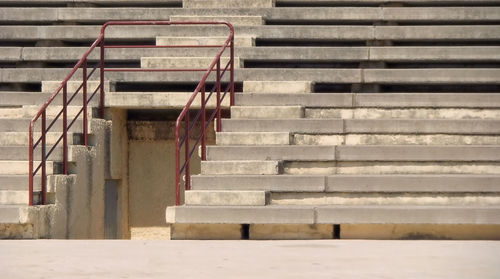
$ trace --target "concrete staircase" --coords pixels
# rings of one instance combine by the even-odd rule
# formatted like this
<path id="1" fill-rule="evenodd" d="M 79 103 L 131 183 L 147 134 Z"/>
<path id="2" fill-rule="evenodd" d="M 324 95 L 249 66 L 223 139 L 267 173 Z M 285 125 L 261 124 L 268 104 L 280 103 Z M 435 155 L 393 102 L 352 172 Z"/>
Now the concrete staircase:
<path id="1" fill-rule="evenodd" d="M 185 206 L 167 208 L 167 221 L 172 225 L 172 238 L 355 238 L 360 237 L 391 238 L 499 238 L 500 210 L 499 189 L 500 181 L 500 1 L 494 0 L 380 0 L 270 0 L 248 1 L 192 0 L 100 1 L 60 0 L 43 1 L 0 0 L 0 198 L 0 229 L 22 223 L 6 237 L 30 237 L 30 224 L 21 222 L 27 197 L 27 122 L 99 33 L 100 24 L 108 20 L 159 20 L 228 19 L 235 24 L 237 67 L 235 76 L 239 90 L 230 118 L 222 121 L 223 132 L 217 134 L 216 145 L 208 148 L 207 161 L 201 163 L 201 174 L 192 176 L 193 190 L 185 193 Z M 162 109 L 177 110 L 185 104 L 191 86 L 199 81 L 200 73 L 138 73 L 109 72 L 106 101 L 108 109 L 141 110 Z M 110 49 L 105 52 L 108 64 L 118 67 L 202 67 L 213 55 L 213 49 Z M 112 28 L 107 34 L 110 42 L 138 41 L 162 45 L 177 42 L 192 44 L 216 44 L 226 33 L 225 28 L 181 26 L 169 28 L 154 26 L 143 29 Z M 59 151 L 54 154 L 53 168 L 58 172 Z M 96 53 L 89 59 L 90 64 L 99 60 Z M 70 140 L 79 143 L 77 130 Z M 58 133 L 48 138 L 51 144 Z"/>

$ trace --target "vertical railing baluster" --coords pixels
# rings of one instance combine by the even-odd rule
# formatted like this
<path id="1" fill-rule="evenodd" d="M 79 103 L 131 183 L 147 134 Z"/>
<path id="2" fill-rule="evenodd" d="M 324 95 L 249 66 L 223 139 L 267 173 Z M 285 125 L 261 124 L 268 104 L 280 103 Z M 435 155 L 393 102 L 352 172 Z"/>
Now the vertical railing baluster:
<path id="1" fill-rule="evenodd" d="M 68 156 L 67 135 L 67 82 L 65 82 L 63 86 L 63 125 L 62 129 L 63 137 L 63 172 L 64 174 L 68 174 Z"/>
<path id="2" fill-rule="evenodd" d="M 201 160 L 205 161 L 206 159 L 206 114 L 205 93 L 206 87 L 205 84 L 202 86 L 201 97 Z"/>
<path id="3" fill-rule="evenodd" d="M 216 77 L 217 83 L 217 104 L 216 108 L 217 114 L 217 129 L 216 127 L 217 132 L 220 132 L 221 130 L 221 86 L 220 67 L 220 56 L 217 62 L 217 74 L 216 72 L 217 78 Z"/>
<path id="4" fill-rule="evenodd" d="M 100 118 L 104 118 L 104 93 L 105 95 L 104 88 L 104 67 L 105 47 L 105 43 L 104 36 L 102 36 L 102 39 L 100 49 L 100 95 L 99 108 Z"/>
<path id="5" fill-rule="evenodd" d="M 42 114 L 41 141 L 41 163 L 42 167 L 41 172 L 42 170 L 41 177 L 41 204 L 44 205 L 46 204 L 47 172 L 46 174 L 46 110 L 43 110 Z"/>
<path id="6" fill-rule="evenodd" d="M 83 130 L 84 142 L 85 146 L 88 146 L 88 129 L 87 108 L 87 59 L 85 59 L 82 64 L 83 82 L 83 110 Z"/>
<path id="7" fill-rule="evenodd" d="M 185 139 L 184 143 L 185 147 L 185 188 L 186 190 L 190 190 L 190 158 L 189 154 L 190 152 L 189 147 L 190 133 L 189 126 L 190 122 L 190 118 L 189 109 L 186 113 L 185 118 Z"/>
<path id="8" fill-rule="evenodd" d="M 181 175 L 180 170 L 180 129 L 179 125 L 176 125 L 175 136 L 176 150 L 175 148 L 176 170 L 175 168 L 176 174 L 176 206 L 180 205 L 180 179 Z"/>
<path id="9" fill-rule="evenodd" d="M 230 65 L 230 106 L 233 106 L 235 103 L 235 98 L 234 93 L 235 95 L 234 88 L 234 34 L 231 38 L 230 55 L 230 60 L 231 58 Z"/>
<path id="10" fill-rule="evenodd" d="M 33 145 L 33 122 L 30 122 L 29 131 L 29 205 L 32 206 L 33 204 L 33 195 L 34 191 L 33 187 L 34 181 L 33 166 L 34 162 L 33 154 L 34 150 Z"/>

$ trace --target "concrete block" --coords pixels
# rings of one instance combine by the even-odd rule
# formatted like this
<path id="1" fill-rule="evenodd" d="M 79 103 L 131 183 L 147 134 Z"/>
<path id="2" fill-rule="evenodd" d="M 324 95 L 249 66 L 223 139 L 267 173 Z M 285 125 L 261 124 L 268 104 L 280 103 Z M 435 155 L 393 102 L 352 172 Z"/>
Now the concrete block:
<path id="1" fill-rule="evenodd" d="M 279 105 L 284 106 L 296 106 L 298 105 L 306 107 L 351 107 L 353 103 L 353 94 L 347 93 L 334 93 L 330 94 L 326 93 L 318 94 L 278 94 L 238 93 L 235 96 L 235 104 L 238 106 L 263 106 L 268 105 L 275 106 Z"/>
<path id="2" fill-rule="evenodd" d="M 156 38 L 156 45 L 222 45 L 227 41 L 227 37 L 173 37 L 161 36 Z M 235 47 L 250 47 L 255 46 L 255 37 L 247 36 L 235 36 L 234 41 Z"/>
<path id="3" fill-rule="evenodd" d="M 304 118 L 304 107 L 300 106 L 231 106 L 231 118 L 234 119 L 281 119 L 300 118 Z"/>
<path id="4" fill-rule="evenodd" d="M 263 25 L 264 21 L 261 16 L 232 16 L 228 15 L 218 16 L 202 16 L 198 15 L 194 16 L 177 15 L 173 15 L 169 17 L 171 21 L 195 21 L 193 22 L 200 21 L 225 21 L 229 22 L 234 26 L 250 26 Z"/>
<path id="5" fill-rule="evenodd" d="M 258 174 L 262 175 L 269 174 L 279 174 L 281 167 L 279 161 L 201 161 L 201 174 L 225 175 L 234 174 L 234 175 L 241 174 Z"/>
<path id="6" fill-rule="evenodd" d="M 141 57 L 141 68 L 154 69 L 208 69 L 211 64 L 214 60 L 214 57 Z M 230 59 L 226 57 L 221 57 L 221 71 L 227 65 Z M 235 56 L 234 61 L 234 68 L 241 68 L 241 62 L 239 58 Z M 216 65 L 214 65 L 214 71 L 216 71 Z"/>
<path id="7" fill-rule="evenodd" d="M 0 47 L 0 61 L 12 62 L 16 62 L 21 60 L 21 54 L 22 48 L 18 47 Z"/>
<path id="8" fill-rule="evenodd" d="M 212 161 L 246 160 L 272 160 L 295 161 L 331 161 L 335 160 L 335 146 L 295 146 L 291 145 L 289 146 L 211 146 L 207 147 L 207 160 Z"/>
<path id="9" fill-rule="evenodd" d="M 339 119 L 222 119 L 223 132 L 288 132 L 295 133 L 322 134 L 343 133 L 343 121 Z"/>
<path id="10" fill-rule="evenodd" d="M 242 230 L 240 224 L 181 224 L 177 223 L 170 225 L 171 231 L 171 239 L 174 240 L 238 240 L 242 238 Z"/>
<path id="11" fill-rule="evenodd" d="M 28 161 L 0 161 L 0 175 L 17 175 L 28 174 Z M 52 161 L 47 161 L 46 164 L 46 168 L 47 174 L 51 174 L 53 173 L 54 165 Z M 35 169 L 40 163 L 40 161 L 34 161 L 34 163 Z"/>
<path id="12" fill-rule="evenodd" d="M 250 227 L 250 239 L 255 240 L 295 240 L 302 239 L 333 239 L 333 225 L 322 225 L 318 224 L 310 225 L 300 225 L 282 224 L 278 225 L 266 224 L 267 225 L 259 224 L 251 224 Z"/>
<path id="13" fill-rule="evenodd" d="M 500 224 L 500 207 L 496 206 L 480 207 L 450 206 L 445 207 L 441 206 L 326 206 L 316 207 L 317 218 L 316 220 L 318 224 L 486 224 Z"/>
<path id="14" fill-rule="evenodd" d="M 313 82 L 309 81 L 255 81 L 243 81 L 243 93 L 273 93 L 292 94 L 309 93 L 313 92 Z"/>
<path id="15" fill-rule="evenodd" d="M 290 134 L 286 132 L 220 132 L 216 134 L 216 139 L 217 145 L 276 145 L 290 145 Z"/>
<path id="16" fill-rule="evenodd" d="M 312 207 L 284 206 L 178 206 L 176 207 L 167 207 L 166 212 L 166 217 L 167 223 L 189 223 L 212 224 L 314 224 L 314 211 Z"/>
<path id="17" fill-rule="evenodd" d="M 438 108 L 445 107 L 460 108 L 464 107 L 477 108 L 498 108 L 500 105 L 500 95 L 493 93 L 459 93 L 402 93 L 364 93 L 355 95 L 355 105 L 361 107 L 402 107 L 406 108 L 413 107 L 431 107 Z"/>
<path id="18" fill-rule="evenodd" d="M 500 177 L 497 175 L 479 175 L 461 174 L 455 175 L 444 174 L 440 175 L 338 175 L 328 176 L 326 180 L 326 191 L 329 192 L 472 192 L 476 193 L 487 192 L 498 192 L 500 185 Z"/>
<path id="19" fill-rule="evenodd" d="M 183 0 L 183 7 L 186 8 L 222 8 L 220 7 L 227 8 L 270 8 L 274 6 L 275 0 L 255 0 L 251 1 L 241 0 L 231 0 L 227 1 L 215 0 Z"/>
<path id="20" fill-rule="evenodd" d="M 492 134 L 496 134 L 500 132 L 500 122 L 497 120 L 468 120 L 464 119 L 460 120 L 440 120 L 436 119 L 432 120 L 406 119 L 377 119 L 367 120 L 349 119 L 344 121 L 345 129 L 346 133 L 380 134 L 384 133 L 403 134 L 460 134 L 469 135 Z"/>
<path id="21" fill-rule="evenodd" d="M 455 161 L 459 162 L 478 161 L 500 161 L 500 147 L 496 146 L 408 146 L 359 146 L 338 146 L 337 149 L 338 160 L 345 161 Z"/>
<path id="22" fill-rule="evenodd" d="M 45 80 L 43 81 L 42 82 L 42 93 L 54 93 L 59 86 L 61 86 L 62 79 L 61 81 L 49 81 Z M 82 81 L 68 81 L 67 85 L 67 89 L 68 95 L 71 94 L 75 93 L 78 88 L 82 85 Z M 99 85 L 99 81 L 88 81 L 87 84 L 87 91 L 88 97 L 96 90 Z M 104 87 L 105 92 L 109 92 L 110 90 L 110 82 L 105 80 Z M 79 94 L 82 94 L 83 90 L 81 88 Z M 59 94 L 62 96 L 62 88 Z"/>
<path id="23" fill-rule="evenodd" d="M 191 190 L 185 192 L 185 204 L 189 206 L 197 205 L 202 206 L 263 206 L 268 204 L 269 199 L 269 193 L 264 191 L 251 191 L 233 190 L 229 191 L 211 190 Z"/>
<path id="24" fill-rule="evenodd" d="M 496 240 L 500 240 L 500 225 L 494 225 L 447 224 L 360 224 L 344 224 L 340 226 L 340 235 L 341 239 L 366 239 L 389 240 L 397 239 L 412 240 Z"/>
<path id="25" fill-rule="evenodd" d="M 192 188 L 194 190 L 256 190 L 278 192 L 286 191 L 301 192 L 313 192 L 324 191 L 325 187 L 325 180 L 323 176 L 301 175 L 233 175 L 229 176 L 207 175 L 197 175 L 195 176 L 191 176 Z"/>

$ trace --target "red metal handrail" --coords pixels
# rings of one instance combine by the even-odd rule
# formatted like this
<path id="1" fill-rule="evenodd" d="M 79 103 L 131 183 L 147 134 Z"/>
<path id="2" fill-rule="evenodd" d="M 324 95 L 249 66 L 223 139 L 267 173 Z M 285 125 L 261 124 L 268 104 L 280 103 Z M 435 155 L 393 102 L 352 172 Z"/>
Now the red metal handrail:
<path id="1" fill-rule="evenodd" d="M 162 71 L 166 72 L 175 71 L 202 71 L 206 72 L 181 114 L 185 115 L 190 106 L 203 84 L 203 88 L 216 63 L 220 74 L 220 57 L 230 43 L 231 49 L 231 59 L 224 71 L 230 66 L 230 75 L 231 105 L 234 101 L 234 61 L 234 50 L 233 46 L 234 28 L 230 23 L 223 21 L 216 21 L 212 22 L 206 21 L 200 22 L 194 21 L 184 22 L 162 21 L 110 21 L 103 25 L 99 36 L 66 77 L 55 91 L 30 122 L 29 129 L 29 205 L 33 205 L 34 195 L 34 178 L 41 169 L 41 204 L 46 204 L 47 179 L 46 166 L 47 159 L 62 140 L 63 156 L 63 173 L 68 175 L 68 151 L 67 134 L 69 130 L 83 112 L 83 139 L 85 146 L 88 146 L 88 129 L 87 108 L 94 96 L 99 92 L 99 113 L 102 118 L 104 114 L 104 73 L 119 71 Z M 224 45 L 171 45 L 167 46 L 145 45 L 105 45 L 105 32 L 107 27 L 115 25 L 196 25 L 227 25 L 230 30 L 230 34 Z M 105 68 L 105 48 L 175 48 L 183 47 L 188 48 L 213 47 L 220 47 L 221 49 L 208 69 L 154 69 L 132 68 Z M 47 134 L 54 125 L 62 114 L 62 134 L 51 148 L 47 153 L 46 138 Z M 47 127 L 47 109 L 55 100 L 62 90 L 62 109 Z M 80 91 L 82 89 L 82 107 L 68 125 L 67 108 Z M 68 82 L 81 67 L 82 81 L 78 88 L 68 100 Z M 88 57 L 98 45 L 100 49 L 99 63 L 88 72 L 87 62 Z M 98 85 L 88 98 L 88 81 L 93 75 L 99 69 Z M 34 127 L 38 120 L 41 120 L 41 136 L 34 142 Z M 34 151 L 39 146 L 41 151 L 39 163 L 35 170 L 34 163 Z M 223 74 L 218 79 L 219 86 L 217 107 L 215 111 L 220 116 L 220 78 Z M 205 115 L 205 108 L 204 103 L 201 110 Z M 202 139 L 203 149 L 206 140 Z M 176 127 L 176 136 L 179 131 Z"/>
<path id="2" fill-rule="evenodd" d="M 217 132 L 221 132 L 221 104 L 228 92 L 230 96 L 230 106 L 234 105 L 234 28 L 229 22 L 221 22 L 218 24 L 224 24 L 228 26 L 230 33 L 227 39 L 210 65 L 184 108 L 181 112 L 176 122 L 175 135 L 175 140 L 176 148 L 175 152 L 176 160 L 176 205 L 180 205 L 181 199 L 181 177 L 184 172 L 185 184 L 185 190 L 190 190 L 190 163 L 191 157 L 201 141 L 201 160 L 206 160 L 206 131 L 212 121 L 216 116 L 216 128 Z M 191 130 L 194 128 L 201 115 L 200 124 L 201 132 L 191 150 L 189 144 Z M 190 108 L 199 92 L 200 96 L 201 108 L 196 115 L 193 120 L 190 120 Z M 214 110 L 207 119 L 207 113 L 206 106 L 213 93 L 216 93 L 216 106 Z M 206 83 L 208 76 L 215 71 L 216 77 L 216 81 L 207 97 L 206 90 Z M 230 52 L 229 62 L 221 69 L 221 57 L 229 46 Z M 226 71 L 229 71 L 229 81 L 222 93 L 222 86 L 222 80 Z M 184 162 L 181 166 L 181 149 L 184 144 Z M 184 126 L 184 135 L 181 139 L 181 127 Z"/>

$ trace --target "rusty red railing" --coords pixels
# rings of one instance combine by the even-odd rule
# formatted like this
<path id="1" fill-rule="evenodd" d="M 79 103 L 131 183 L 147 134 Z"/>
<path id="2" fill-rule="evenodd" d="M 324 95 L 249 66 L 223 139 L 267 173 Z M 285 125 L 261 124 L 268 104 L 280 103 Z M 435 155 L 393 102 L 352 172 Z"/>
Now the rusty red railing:
<path id="1" fill-rule="evenodd" d="M 31 120 L 29 127 L 29 205 L 34 205 L 34 179 L 40 171 L 41 189 L 41 204 L 47 204 L 47 160 L 62 141 L 62 174 L 68 174 L 68 132 L 82 114 L 82 130 L 83 144 L 88 147 L 88 107 L 95 95 L 99 92 L 99 111 L 100 117 L 104 116 L 104 91 L 105 72 L 156 71 L 205 71 L 203 77 L 190 98 L 179 119 L 183 119 L 200 90 L 205 88 L 208 77 L 217 64 L 217 106 L 214 111 L 218 116 L 219 123 L 222 98 L 220 98 L 221 78 L 228 69 L 230 73 L 230 81 L 224 95 L 229 89 L 231 94 L 231 104 L 234 104 L 234 49 L 233 45 L 234 39 L 234 27 L 226 21 L 202 22 L 193 21 L 187 22 L 159 21 L 110 21 L 103 25 L 99 36 L 76 64 L 52 95 Z M 230 34 L 223 45 L 168 45 L 164 46 L 150 45 L 105 45 L 105 31 L 109 26 L 118 25 L 196 25 L 225 25 L 229 28 Z M 199 47 L 221 48 L 208 69 L 155 69 L 133 68 L 105 68 L 105 49 L 118 48 L 201 48 Z M 55 141 L 51 148 L 47 152 L 47 133 L 55 130 L 56 121 L 62 116 L 61 134 Z M 68 124 L 68 107 L 81 91 L 82 99 L 81 107 L 74 118 Z M 62 93 L 62 108 L 47 126 L 47 110 L 51 105 L 55 107 L 55 100 Z M 75 77 L 81 68 L 81 83 L 74 93 L 68 94 L 68 82 Z M 100 49 L 99 61 L 94 67 L 88 68 L 89 57 L 96 48 Z M 230 49 L 230 59 L 221 74 L 220 58 L 229 45 Z M 88 82 L 98 71 L 99 76 L 96 80 L 98 84 L 89 97 Z M 203 91 L 202 102 L 202 107 L 199 114 L 203 111 L 203 120 L 206 112 L 205 105 L 212 94 L 203 102 L 205 95 Z M 35 166 L 35 149 L 40 148 L 40 162 Z M 39 127 L 40 137 L 34 140 L 35 127 Z M 189 173 L 189 158 L 182 168 Z M 176 143 L 183 142 L 178 140 L 179 128 L 176 128 Z M 205 149 L 205 135 L 203 131 L 202 145 Z M 177 163 L 180 157 L 176 154 Z M 176 167 L 176 178 L 179 174 Z M 189 135 L 190 128 L 185 133 Z"/>
<path id="2" fill-rule="evenodd" d="M 230 106 L 234 105 L 234 29 L 231 24 L 224 22 L 229 28 L 229 34 L 227 39 L 210 65 L 184 108 L 181 112 L 176 122 L 175 135 L 175 142 L 176 148 L 175 152 L 176 160 L 176 205 L 180 205 L 181 201 L 181 177 L 184 173 L 184 186 L 185 190 L 190 190 L 191 186 L 190 179 L 190 163 L 192 155 L 201 143 L 201 160 L 206 160 L 206 146 L 207 130 L 213 120 L 216 119 L 215 127 L 217 132 L 221 132 L 221 115 L 222 103 L 228 92 L 230 97 Z M 190 117 L 190 110 L 193 103 L 198 94 L 200 94 L 200 109 L 191 121 Z M 191 149 L 189 143 L 191 132 L 199 121 L 201 130 Z M 207 103 L 215 92 L 216 98 L 216 104 L 213 112 L 209 114 L 207 119 Z M 206 92 L 208 76 L 215 72 L 215 82 L 208 93 Z M 221 57 L 229 47 L 229 59 L 226 65 L 221 65 Z M 223 79 L 226 72 L 229 72 L 229 81 L 222 92 Z M 184 163 L 181 164 L 181 150 L 184 145 Z M 183 127 L 184 134 L 181 138 L 181 128 Z"/>

